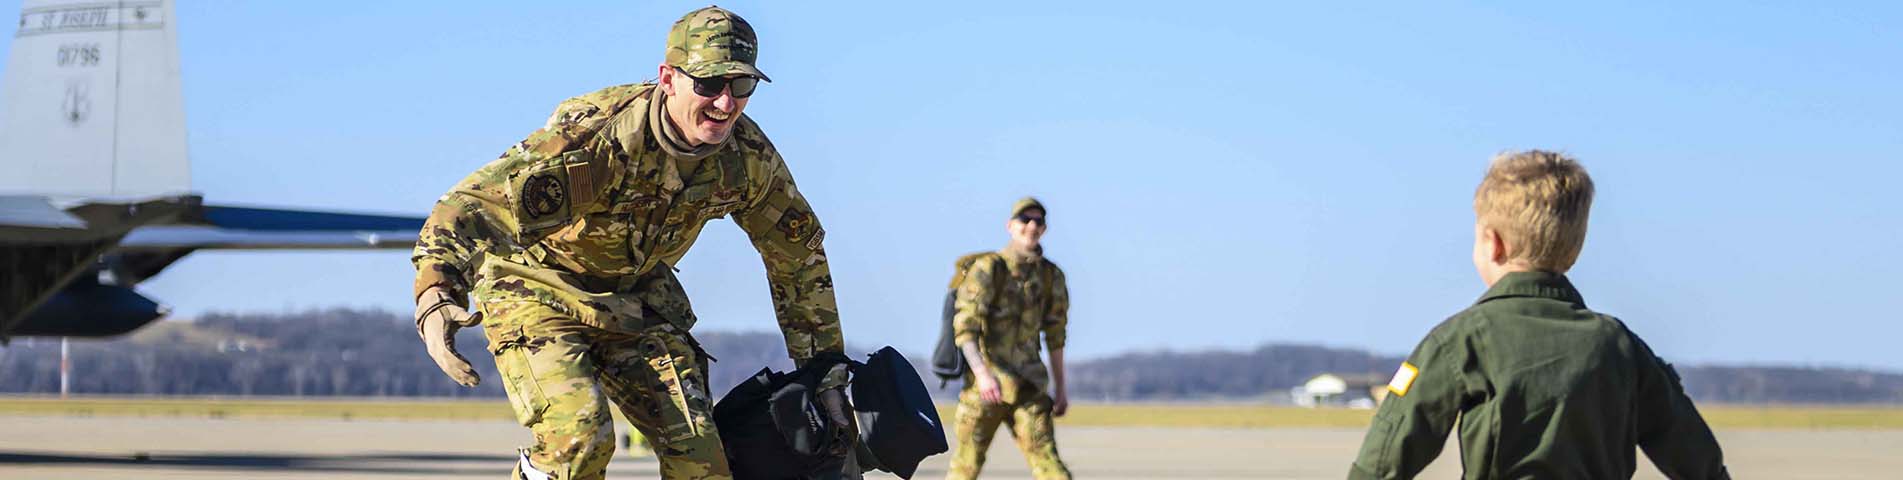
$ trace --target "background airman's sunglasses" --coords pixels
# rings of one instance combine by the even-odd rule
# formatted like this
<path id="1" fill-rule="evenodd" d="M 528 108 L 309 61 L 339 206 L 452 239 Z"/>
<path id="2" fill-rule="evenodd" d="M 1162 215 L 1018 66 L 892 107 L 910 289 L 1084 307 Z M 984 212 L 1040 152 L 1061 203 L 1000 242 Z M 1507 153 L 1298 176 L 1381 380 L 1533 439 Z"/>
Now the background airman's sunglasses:
<path id="1" fill-rule="evenodd" d="M 1014 219 L 1020 222 L 1029 223 L 1036 223 L 1040 225 L 1048 225 L 1047 220 L 1042 217 L 1036 217 L 1020 214 L 1014 217 Z"/>
<path id="2" fill-rule="evenodd" d="M 716 97 L 731 84 L 732 90 L 731 94 L 735 98 L 747 98 L 755 91 L 759 83 L 759 79 L 751 76 L 721 77 L 704 78 L 692 76 L 679 67 L 673 67 L 677 71 L 693 80 L 693 89 L 696 94 L 705 97 Z"/>

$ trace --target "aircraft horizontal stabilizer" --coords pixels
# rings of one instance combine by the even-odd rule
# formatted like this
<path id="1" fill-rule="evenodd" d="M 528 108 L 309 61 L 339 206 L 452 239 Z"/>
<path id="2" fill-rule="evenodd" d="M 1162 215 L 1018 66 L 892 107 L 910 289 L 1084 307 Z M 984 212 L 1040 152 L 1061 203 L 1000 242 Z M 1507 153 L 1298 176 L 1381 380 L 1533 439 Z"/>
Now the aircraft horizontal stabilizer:
<path id="1" fill-rule="evenodd" d="M 397 231 L 253 231 L 194 226 L 159 226 L 137 229 L 120 241 L 119 248 L 128 251 L 180 249 L 376 249 L 409 248 L 416 242 L 417 230 Z"/>
<path id="2" fill-rule="evenodd" d="M 407 248 L 413 245 L 424 222 L 424 218 L 243 207 L 205 206 L 201 224 L 148 226 L 134 230 L 119 243 L 122 250 L 216 249 L 374 249 Z"/>
<path id="3" fill-rule="evenodd" d="M 204 220 L 214 226 L 233 229 L 272 231 L 338 231 L 342 230 L 391 231 L 407 231 L 414 233 L 422 228 L 425 219 L 417 217 L 392 216 L 244 207 L 217 206 L 206 206 L 204 210 Z"/>
<path id="4" fill-rule="evenodd" d="M 22 228 L 83 230 L 88 227 L 85 221 L 52 204 L 44 197 L 10 196 L 0 196 L 0 225 Z"/>

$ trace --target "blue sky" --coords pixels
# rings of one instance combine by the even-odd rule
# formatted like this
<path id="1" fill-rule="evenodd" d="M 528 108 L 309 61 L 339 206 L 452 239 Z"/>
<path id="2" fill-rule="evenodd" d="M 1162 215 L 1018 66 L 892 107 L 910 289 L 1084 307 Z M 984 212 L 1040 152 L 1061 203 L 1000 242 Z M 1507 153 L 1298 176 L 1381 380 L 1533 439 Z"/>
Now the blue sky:
<path id="1" fill-rule="evenodd" d="M 1781 6 L 1719 2 L 1596 2 L 1588 6 L 1474 4 L 1331 7 L 1247 2 L 1190 8 L 1168 3 L 1079 2 L 1028 8 L 1015 2 L 909 5 L 723 1 L 752 22 L 761 36 L 761 67 L 773 77 L 747 109 L 775 142 L 824 221 L 848 340 L 923 352 L 938 333 L 938 305 L 955 255 L 1002 245 L 1005 210 L 1019 195 L 1039 194 L 1052 208 L 1048 253 L 1068 271 L 1072 291 L 1071 356 L 1088 358 L 1127 350 L 1245 348 L 1269 341 L 1314 343 L 1400 353 L 1483 290 L 1471 265 L 1471 193 L 1492 154 L 1506 149 L 1555 148 L 1580 157 L 1599 185 L 1591 232 L 1574 278 L 1592 307 L 1620 316 L 1672 361 L 1903 367 L 1894 347 L 1903 334 L 1900 296 L 1903 156 L 1903 15 L 1894 4 L 1876 2 Z M 422 214 L 448 186 L 528 133 L 565 97 L 652 77 L 669 23 L 700 2 L 602 2 L 540 7 L 498 2 L 394 2 L 341 6 L 323 2 L 181 2 L 177 9 L 194 182 L 209 202 Z M 277 311 L 344 305 L 408 311 L 410 272 L 406 253 L 270 253 L 196 253 L 141 288 L 187 317 L 220 310 Z M 680 266 L 705 330 L 763 330 L 774 326 L 759 260 L 737 227 L 719 220 Z M 0 43 L 11 43 L 12 22 L 0 22 Z"/>

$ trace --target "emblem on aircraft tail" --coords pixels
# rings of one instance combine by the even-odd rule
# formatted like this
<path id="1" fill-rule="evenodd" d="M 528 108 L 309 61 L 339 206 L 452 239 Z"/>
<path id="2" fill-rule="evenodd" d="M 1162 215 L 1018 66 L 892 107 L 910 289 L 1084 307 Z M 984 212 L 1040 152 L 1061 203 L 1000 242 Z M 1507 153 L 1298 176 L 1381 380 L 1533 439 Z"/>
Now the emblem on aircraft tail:
<path id="1" fill-rule="evenodd" d="M 71 124 L 77 126 L 90 117 L 91 101 L 89 95 L 89 88 L 87 84 L 78 82 L 73 82 L 68 85 L 62 101 L 62 111 L 66 120 Z"/>

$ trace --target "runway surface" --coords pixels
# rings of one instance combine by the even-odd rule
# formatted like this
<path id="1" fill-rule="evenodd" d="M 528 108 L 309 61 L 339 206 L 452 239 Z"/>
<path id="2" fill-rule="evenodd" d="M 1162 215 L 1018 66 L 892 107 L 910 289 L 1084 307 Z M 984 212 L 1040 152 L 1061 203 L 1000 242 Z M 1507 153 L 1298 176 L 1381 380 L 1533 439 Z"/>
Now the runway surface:
<path id="1" fill-rule="evenodd" d="M 75 478 L 102 479 L 294 479 L 355 478 L 384 480 L 505 478 L 515 447 L 528 441 L 526 430 L 508 421 L 361 421 L 294 419 L 234 420 L 136 417 L 0 416 L 0 479 Z M 1309 479 L 1342 478 L 1363 434 L 1355 429 L 1234 429 L 1059 427 L 1060 449 L 1078 479 Z M 1739 478 L 1818 479 L 1899 478 L 1903 469 L 1903 431 L 1720 430 L 1730 469 Z M 1000 435 L 983 478 L 1029 479 L 1024 462 L 1007 435 Z M 655 461 L 617 454 L 608 478 L 655 478 Z M 1461 469 L 1452 443 L 1422 479 L 1457 479 Z M 915 478 L 942 478 L 947 456 L 930 458 Z M 1642 465 L 1637 478 L 1662 478 L 1648 465 Z"/>

